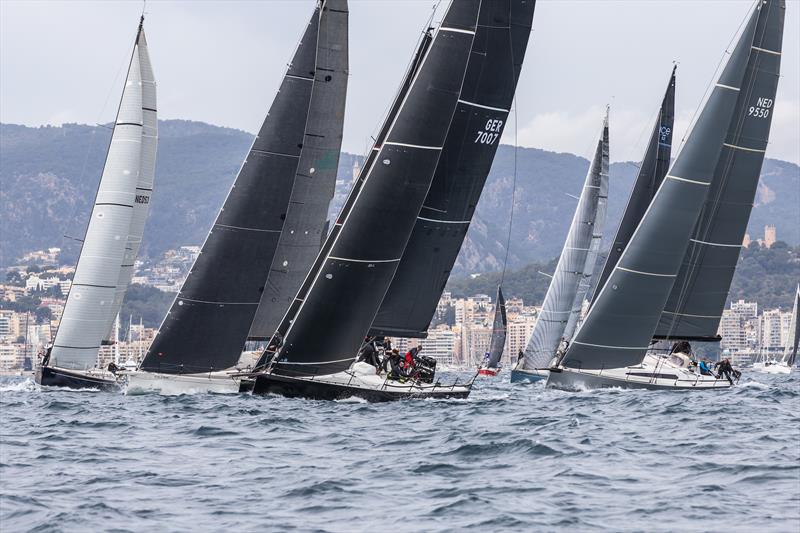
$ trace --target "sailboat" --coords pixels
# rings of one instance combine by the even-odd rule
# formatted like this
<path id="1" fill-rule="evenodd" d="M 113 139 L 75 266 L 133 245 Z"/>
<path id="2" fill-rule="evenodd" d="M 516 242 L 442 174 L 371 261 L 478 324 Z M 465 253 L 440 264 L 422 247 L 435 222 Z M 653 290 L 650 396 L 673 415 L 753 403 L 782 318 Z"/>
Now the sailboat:
<path id="1" fill-rule="evenodd" d="M 696 371 L 689 340 L 719 340 L 716 334 L 754 199 L 769 134 L 779 76 L 785 0 L 760 0 L 756 6 L 683 147 L 596 298 L 586 318 L 557 367 L 551 368 L 547 386 L 571 389 L 605 387 L 696 390 L 729 388 L 734 381 Z M 653 340 L 676 341 L 671 353 L 660 355 L 650 350 Z"/>
<path id="2" fill-rule="evenodd" d="M 431 220 L 421 212 L 446 153 L 458 162 L 461 149 L 495 153 L 491 145 L 498 141 L 503 123 L 497 119 L 486 120 L 486 112 L 508 113 L 495 102 L 507 96 L 508 84 L 516 84 L 514 58 L 508 45 L 511 33 L 525 29 L 524 23 L 516 28 L 509 19 L 532 20 L 533 2 L 507 1 L 452 1 L 438 30 L 423 34 L 419 47 L 368 159 L 301 290 L 261 359 L 253 390 L 255 394 L 272 393 L 306 398 L 333 399 L 355 396 L 375 402 L 409 397 L 467 397 L 472 383 L 443 385 L 439 380 L 391 379 L 372 366 L 355 360 L 405 256 L 413 233 L 420 223 L 445 224 L 453 214 L 443 211 L 442 222 Z M 509 72 L 512 77 L 497 77 L 497 73 Z"/>
<path id="3" fill-rule="evenodd" d="M 276 328 L 275 317 L 282 317 L 315 257 L 322 240 L 328 206 L 333 194 L 341 145 L 348 72 L 348 13 L 346 0 L 321 0 L 317 4 L 282 81 L 281 86 L 191 270 L 162 323 L 138 370 L 127 374 L 127 393 L 153 391 L 169 394 L 208 392 L 239 393 L 241 371 L 252 365 L 241 358 L 248 335 L 259 336 Z"/>
<path id="4" fill-rule="evenodd" d="M 500 361 L 504 351 L 507 333 L 507 320 L 505 300 L 500 286 L 498 286 L 490 347 L 486 360 L 479 370 L 479 375 L 492 376 L 496 376 L 500 371 Z"/>
<path id="5" fill-rule="evenodd" d="M 585 293 L 581 286 L 588 288 L 602 237 L 601 231 L 605 216 L 605 204 L 608 193 L 609 137 L 608 114 L 607 109 L 595 151 L 564 246 L 537 320 L 523 356 L 517 363 L 511 374 L 511 382 L 534 382 L 547 378 L 549 365 L 564 342 L 566 329 L 574 314 L 579 314 Z"/>
<path id="6" fill-rule="evenodd" d="M 797 358 L 798 346 L 800 342 L 800 325 L 798 322 L 798 309 L 800 306 L 800 285 L 797 285 L 789 329 L 790 335 L 789 341 L 784 348 L 784 352 L 779 359 L 772 358 L 768 360 L 757 361 L 753 365 L 753 370 L 758 372 L 774 374 L 789 374 L 794 367 Z"/>
<path id="7" fill-rule="evenodd" d="M 109 390 L 117 388 L 116 376 L 112 372 L 97 367 L 98 353 L 101 344 L 108 340 L 132 272 L 132 266 L 140 244 L 153 184 L 157 138 L 156 89 L 141 17 L 105 162 L 72 284 L 55 337 L 36 371 L 36 382 L 42 385 Z"/>

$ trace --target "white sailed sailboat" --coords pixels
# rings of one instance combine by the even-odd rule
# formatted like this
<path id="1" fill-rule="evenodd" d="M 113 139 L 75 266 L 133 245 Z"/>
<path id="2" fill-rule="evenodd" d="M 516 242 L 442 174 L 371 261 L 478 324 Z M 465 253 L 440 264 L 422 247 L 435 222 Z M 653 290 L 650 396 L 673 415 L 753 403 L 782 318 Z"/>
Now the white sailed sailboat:
<path id="1" fill-rule="evenodd" d="M 800 325 L 798 322 L 798 309 L 800 306 L 800 284 L 796 290 L 790 325 L 790 337 L 789 341 L 784 348 L 784 352 L 781 358 L 777 359 L 762 360 L 754 363 L 753 370 L 758 372 L 774 374 L 789 374 L 795 366 L 800 338 Z"/>
<path id="2" fill-rule="evenodd" d="M 37 368 L 36 381 L 41 385 L 103 389 L 116 387 L 116 377 L 111 371 L 96 367 L 100 345 L 108 341 L 132 273 L 133 264 L 141 242 L 153 184 L 157 138 L 156 89 L 141 17 L 104 167 L 65 308 L 52 345 Z"/>
<path id="3" fill-rule="evenodd" d="M 768 139 L 780 69 L 785 0 L 759 0 L 685 144 L 599 292 L 585 320 L 558 366 L 551 368 L 547 385 L 567 389 L 607 387 L 690 390 L 727 388 L 732 385 L 732 368 L 723 366 L 719 373 L 730 372 L 725 380 L 695 369 L 688 340 L 718 341 L 717 332 L 754 199 Z M 668 356 L 655 355 L 649 350 L 654 340 L 678 341 Z"/>

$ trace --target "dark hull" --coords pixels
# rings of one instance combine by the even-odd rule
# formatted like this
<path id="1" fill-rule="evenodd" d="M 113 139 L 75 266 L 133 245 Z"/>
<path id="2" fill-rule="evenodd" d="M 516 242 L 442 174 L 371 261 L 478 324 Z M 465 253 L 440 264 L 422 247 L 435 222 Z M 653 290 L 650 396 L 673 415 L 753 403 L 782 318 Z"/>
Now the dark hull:
<path id="1" fill-rule="evenodd" d="M 410 398 L 465 398 L 469 396 L 470 387 L 454 387 L 444 386 L 417 391 L 405 389 L 400 391 L 385 388 L 377 389 L 356 387 L 306 379 L 301 379 L 269 374 L 263 374 L 256 377 L 252 392 L 259 395 L 268 394 L 276 394 L 291 398 L 301 398 L 319 400 L 339 400 L 356 397 L 371 402 L 382 402 L 395 401 Z"/>
<path id="2" fill-rule="evenodd" d="M 115 380 L 108 380 L 74 371 L 45 366 L 39 366 L 36 371 L 35 380 L 37 384 L 44 386 L 62 387 L 76 389 L 94 389 L 106 391 L 117 391 L 121 389 Z"/>

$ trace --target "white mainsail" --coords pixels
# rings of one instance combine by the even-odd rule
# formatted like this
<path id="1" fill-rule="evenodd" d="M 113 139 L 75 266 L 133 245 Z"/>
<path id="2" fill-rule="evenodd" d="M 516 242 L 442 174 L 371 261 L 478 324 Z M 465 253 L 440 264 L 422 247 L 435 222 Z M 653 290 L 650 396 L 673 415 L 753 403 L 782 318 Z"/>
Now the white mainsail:
<path id="1" fill-rule="evenodd" d="M 142 241 L 146 219 L 149 211 L 151 194 L 153 189 L 156 157 L 157 135 L 156 86 L 144 31 L 140 24 L 134 55 L 138 56 L 141 74 L 143 128 L 141 135 L 140 167 L 136 184 L 132 218 L 125 251 L 115 291 L 114 301 L 109 314 L 109 326 L 106 339 L 110 338 L 113 321 L 119 312 L 126 292 L 134 273 L 134 266 Z"/>
<path id="2" fill-rule="evenodd" d="M 798 315 L 800 304 L 800 284 L 796 290 L 789 330 L 789 338 L 784 349 L 784 353 L 781 362 L 791 367 L 795 365 L 798 349 L 798 345 L 800 342 L 800 324 L 798 324 Z"/>
<path id="3" fill-rule="evenodd" d="M 55 338 L 49 360 L 49 366 L 73 369 L 86 369 L 95 366 L 98 350 L 116 315 L 114 300 L 131 228 L 137 185 L 142 164 L 143 94 L 141 61 L 138 46 L 134 47 L 103 171 L 72 284 Z"/>

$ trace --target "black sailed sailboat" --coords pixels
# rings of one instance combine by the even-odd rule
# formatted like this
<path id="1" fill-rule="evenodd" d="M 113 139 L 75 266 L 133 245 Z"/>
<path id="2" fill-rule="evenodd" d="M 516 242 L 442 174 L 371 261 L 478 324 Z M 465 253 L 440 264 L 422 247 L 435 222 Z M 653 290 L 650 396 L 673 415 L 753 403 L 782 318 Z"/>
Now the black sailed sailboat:
<path id="1" fill-rule="evenodd" d="M 504 351 L 507 334 L 507 326 L 506 303 L 500 286 L 498 286 L 497 296 L 489 351 L 485 362 L 479 371 L 480 375 L 494 376 L 498 374 L 500 370 L 500 361 Z"/>
<path id="2" fill-rule="evenodd" d="M 438 393 L 444 395 L 467 396 L 470 387 L 449 387 L 433 384 L 424 387 L 416 381 L 401 384 L 377 376 L 375 370 L 359 375 L 354 371 L 346 372 L 353 364 L 393 276 L 431 183 L 459 96 L 474 36 L 480 1 L 466 0 L 450 4 L 442 23 L 419 60 L 395 113 L 389 116 L 381 144 L 373 148 L 374 155 L 359 179 L 357 195 L 350 196 L 304 284 L 270 344 L 279 347 L 276 352 L 266 351 L 260 363 L 264 368 L 255 375 L 254 393 L 269 393 L 325 399 L 358 396 L 371 400 L 389 400 L 416 394 Z"/>
<path id="3" fill-rule="evenodd" d="M 260 337 L 276 313 L 282 314 L 288 306 L 284 295 L 296 281 L 299 272 L 310 268 L 308 246 L 318 246 L 338 164 L 348 71 L 347 0 L 326 0 L 318 2 L 270 109 L 191 270 L 137 372 L 129 374 L 129 389 L 184 390 L 238 392 L 238 380 L 232 377 L 255 316 L 259 317 L 253 331 Z M 260 306 L 274 308 L 256 313 Z"/>
<path id="4" fill-rule="evenodd" d="M 36 371 L 36 382 L 42 385 L 109 390 L 117 388 L 116 375 L 111 370 L 97 368 L 98 351 L 117 313 L 130 278 L 132 263 L 137 253 L 147 209 L 141 209 L 140 198 L 150 196 L 155 165 L 156 135 L 156 88 L 141 17 L 102 173 L 77 264 L 73 281 L 53 343 Z M 139 191 L 142 185 L 148 185 L 148 191 Z"/>
<path id="5" fill-rule="evenodd" d="M 667 173 L 671 160 L 672 137 L 674 126 L 675 87 L 676 81 L 676 67 L 674 67 L 649 142 L 626 207 L 596 286 L 592 300 L 594 301 L 605 283 L 651 202 Z"/>
<path id="6" fill-rule="evenodd" d="M 785 4 L 783 0 L 759 1 L 687 140 L 618 261 L 558 368 L 551 369 L 548 385 L 563 387 L 617 387 L 691 390 L 729 387 L 734 379 L 718 379 L 693 371 L 690 348 L 680 342 L 669 356 L 661 357 L 648 352 L 652 338 L 664 324 L 662 316 L 674 290 L 681 295 L 679 302 L 698 302 L 690 290 L 705 294 L 708 315 L 683 317 L 680 323 L 672 319 L 665 335 L 674 338 L 675 325 L 707 325 L 719 311 L 710 308 L 718 302 L 716 291 L 726 290 L 741 242 L 740 227 L 746 226 L 767 140 L 779 75 Z M 692 276 L 683 275 L 687 253 L 692 263 Z M 694 255 L 699 244 L 706 252 Z M 667 308 L 673 318 L 676 308 Z M 728 232 L 717 231 L 724 227 L 730 228 Z"/>
<path id="7" fill-rule="evenodd" d="M 420 338 L 425 337 L 436 307 L 464 240 L 506 125 L 529 40 L 535 4 L 534 0 L 487 0 L 481 3 L 478 25 L 466 75 L 451 126 L 429 190 L 393 280 L 372 325 L 370 334 Z"/>

